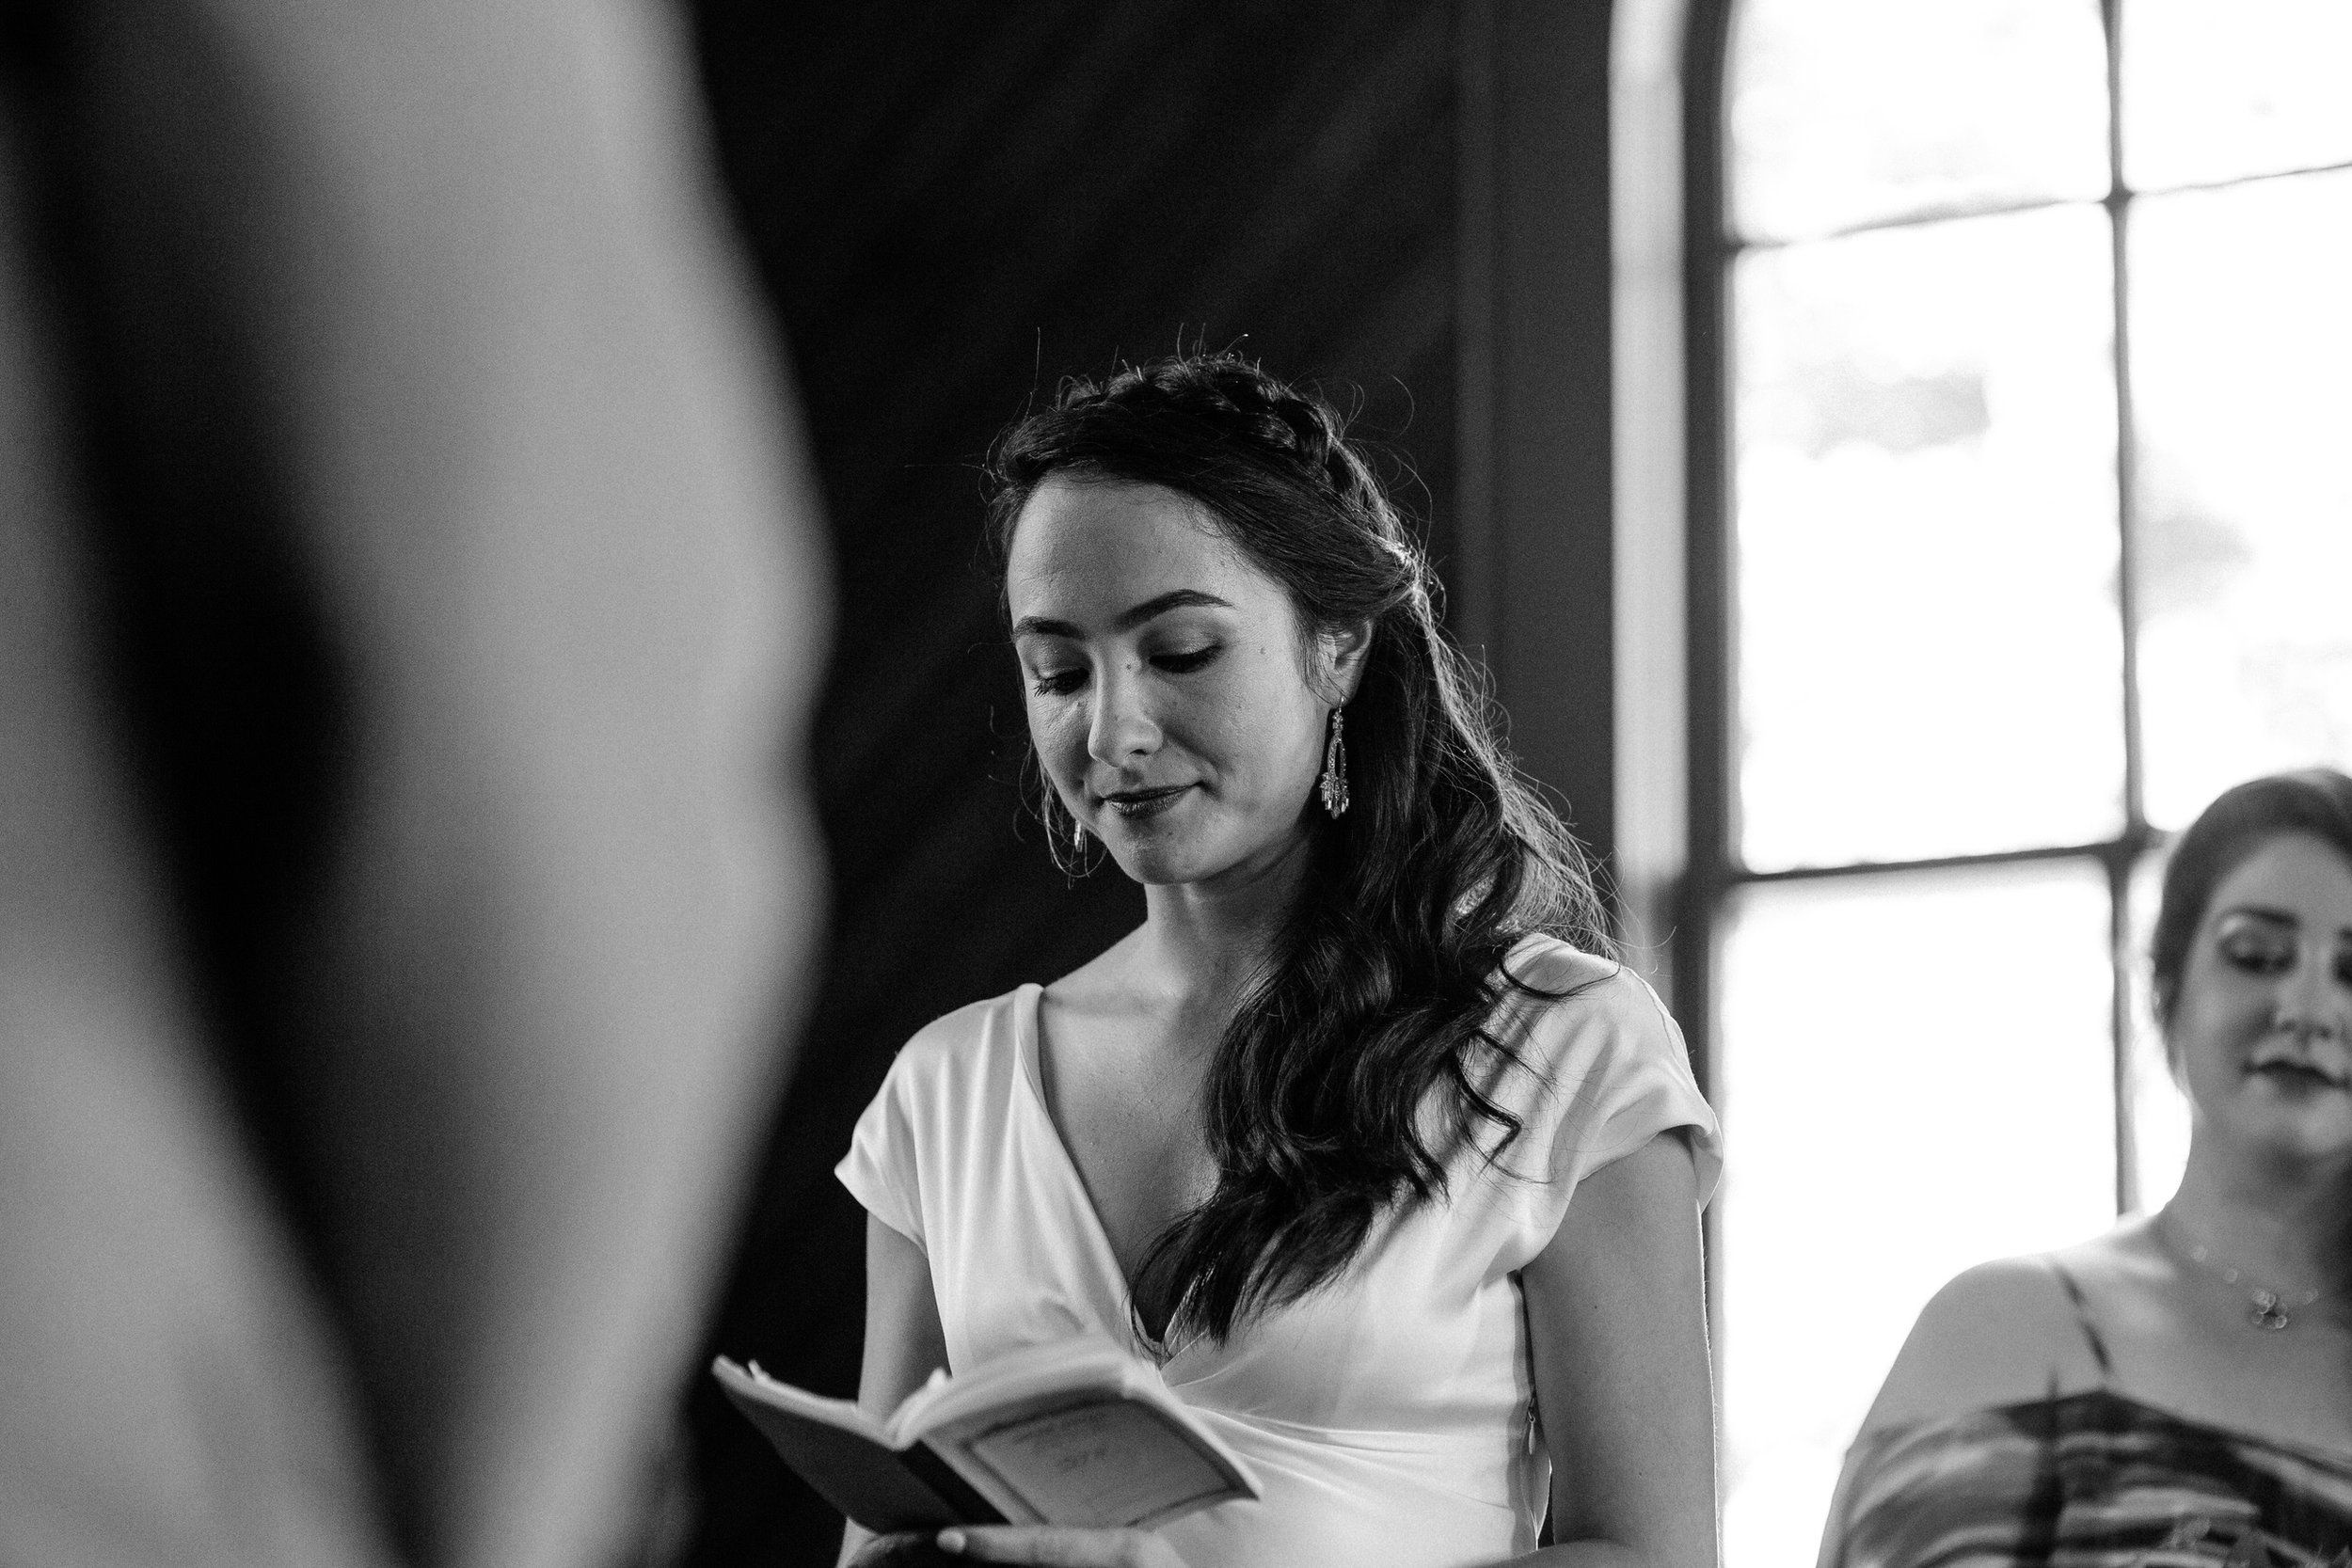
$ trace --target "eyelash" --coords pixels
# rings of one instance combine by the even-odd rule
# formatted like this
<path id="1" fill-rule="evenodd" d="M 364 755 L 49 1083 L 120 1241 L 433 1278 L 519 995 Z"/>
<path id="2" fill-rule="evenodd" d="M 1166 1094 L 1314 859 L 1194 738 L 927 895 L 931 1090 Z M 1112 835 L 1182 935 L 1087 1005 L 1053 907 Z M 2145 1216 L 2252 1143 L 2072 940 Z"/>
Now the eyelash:
<path id="1" fill-rule="evenodd" d="M 2292 953 L 2282 953 L 2269 949 L 2225 948 L 2223 958 L 2233 966 L 2247 973 L 2259 974 L 2281 973 L 2293 966 Z"/>
<path id="2" fill-rule="evenodd" d="M 2292 969 L 2296 960 L 2293 951 L 2263 947 L 2235 947 L 2225 944 L 2221 950 L 2224 960 L 2244 973 L 2260 975 L 2282 974 Z M 2352 989 L 2352 952 L 2339 952 L 2331 966 L 2334 979 L 2340 984 Z"/>
<path id="3" fill-rule="evenodd" d="M 1170 674 L 1187 674 L 1204 668 L 1222 653 L 1222 645 L 1212 643 L 1197 649 L 1153 656 L 1151 661 L 1154 666 Z M 1032 683 L 1032 691 L 1039 696 L 1069 695 L 1076 690 L 1085 674 L 1084 670 L 1074 668 L 1042 673 Z"/>

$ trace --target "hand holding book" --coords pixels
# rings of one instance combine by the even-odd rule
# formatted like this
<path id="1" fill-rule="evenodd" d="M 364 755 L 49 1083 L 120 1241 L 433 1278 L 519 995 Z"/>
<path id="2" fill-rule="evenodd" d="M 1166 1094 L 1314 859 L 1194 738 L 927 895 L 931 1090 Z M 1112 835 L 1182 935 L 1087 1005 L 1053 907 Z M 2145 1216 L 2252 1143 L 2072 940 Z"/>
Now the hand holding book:
<path id="1" fill-rule="evenodd" d="M 1182 1560 L 1161 1536 L 1140 1529 L 1092 1529 L 1057 1527 L 959 1527 L 933 1533 L 910 1533 L 872 1539 L 850 1562 L 847 1568 L 946 1568 L 960 1562 L 997 1562 L 1042 1565 L 1046 1568 L 1187 1568 Z"/>
<path id="2" fill-rule="evenodd" d="M 965 1530 L 965 1556 L 980 1560 L 1123 1564 L 1145 1561 L 1134 1542 L 1114 1541 L 1191 1512 L 1260 1491 L 1241 1460 L 1164 1385 L 1155 1369 L 1103 1339 L 1081 1338 L 1018 1351 L 954 1378 L 937 1376 L 880 1422 L 850 1402 L 813 1396 L 722 1357 L 713 1368 L 725 1391 L 796 1471 L 842 1513 L 879 1534 L 933 1531 L 950 1526 L 1074 1526 L 1057 1530 Z M 992 1552 L 1040 1552 L 1057 1556 L 991 1556 Z"/>

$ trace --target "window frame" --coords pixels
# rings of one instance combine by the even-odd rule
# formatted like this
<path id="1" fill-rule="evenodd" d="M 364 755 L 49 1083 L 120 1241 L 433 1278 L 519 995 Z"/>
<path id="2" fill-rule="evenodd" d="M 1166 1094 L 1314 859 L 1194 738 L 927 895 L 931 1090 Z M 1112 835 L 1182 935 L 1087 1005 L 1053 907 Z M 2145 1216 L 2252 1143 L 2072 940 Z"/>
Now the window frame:
<path id="1" fill-rule="evenodd" d="M 2136 871 L 2163 838 L 2144 816 L 2137 648 L 2135 423 L 2131 391 L 2128 242 L 2134 191 L 2122 181 L 2118 0 L 2100 0 L 2107 75 L 2110 185 L 2101 203 L 2109 218 L 2113 293 L 2119 620 L 2122 630 L 2122 822 L 2115 835 L 2095 841 L 2001 851 L 1759 871 L 1742 864 L 1737 849 L 1738 606 L 1734 521 L 1736 453 L 1731 276 L 1740 255 L 1757 246 L 1736 236 L 1729 221 L 1728 72 L 1736 0 L 1690 0 L 1683 12 L 1681 113 L 1684 438 L 1688 849 L 1672 905 L 1672 995 L 1698 1061 L 1711 1070 L 1722 1054 L 1719 974 L 1725 912 L 1742 888 L 2007 864 L 2090 861 L 2099 865 L 2109 895 L 2110 1085 L 2115 1148 L 2114 1201 L 2119 1216 L 2138 1209 L 2131 884 Z M 1838 231 L 1864 232 L 1917 221 L 1899 217 Z M 1718 1072 L 1702 1079 L 1711 1098 L 1721 1095 Z M 2028 202 L 2010 211 L 2075 203 Z"/>

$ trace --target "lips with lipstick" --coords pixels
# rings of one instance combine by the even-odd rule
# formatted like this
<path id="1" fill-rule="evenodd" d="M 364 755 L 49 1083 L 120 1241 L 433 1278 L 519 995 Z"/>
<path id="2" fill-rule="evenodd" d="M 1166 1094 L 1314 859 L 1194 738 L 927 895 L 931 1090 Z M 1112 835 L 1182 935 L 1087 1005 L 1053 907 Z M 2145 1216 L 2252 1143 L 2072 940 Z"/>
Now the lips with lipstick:
<path id="1" fill-rule="evenodd" d="M 1099 798 L 1120 816 L 1131 820 L 1155 816 L 1169 809 L 1193 786 L 1185 784 L 1102 793 Z"/>
<path id="2" fill-rule="evenodd" d="M 2352 1089 L 2352 1056 L 2343 1047 L 2321 1041 L 2314 1046 L 2280 1042 L 2258 1047 L 2248 1058 L 2246 1069 L 2249 1076 L 2260 1077 L 2280 1087 L 2304 1091 Z"/>

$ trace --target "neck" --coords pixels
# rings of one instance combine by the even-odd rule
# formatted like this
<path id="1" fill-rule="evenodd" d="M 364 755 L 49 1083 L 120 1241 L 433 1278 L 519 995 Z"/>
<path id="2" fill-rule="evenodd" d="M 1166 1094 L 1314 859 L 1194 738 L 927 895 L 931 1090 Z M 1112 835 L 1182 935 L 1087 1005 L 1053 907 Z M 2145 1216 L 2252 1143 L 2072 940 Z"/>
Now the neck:
<path id="1" fill-rule="evenodd" d="M 2201 1147 L 2196 1139 L 2180 1189 L 2163 1212 L 2182 1245 L 2202 1243 L 2215 1259 L 2240 1270 L 2263 1287 L 2280 1290 L 2328 1289 L 2335 1283 L 2334 1252 L 2339 1245 L 2341 1174 L 2333 1169 L 2248 1156 L 2232 1159 Z"/>
<path id="2" fill-rule="evenodd" d="M 1227 1015 L 1269 958 L 1298 896 L 1312 854 L 1311 837 L 1302 832 L 1264 857 L 1202 882 L 1147 886 L 1147 918 L 1138 957 L 1149 984 L 1182 1006 L 1205 1006 Z"/>

